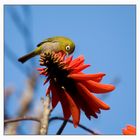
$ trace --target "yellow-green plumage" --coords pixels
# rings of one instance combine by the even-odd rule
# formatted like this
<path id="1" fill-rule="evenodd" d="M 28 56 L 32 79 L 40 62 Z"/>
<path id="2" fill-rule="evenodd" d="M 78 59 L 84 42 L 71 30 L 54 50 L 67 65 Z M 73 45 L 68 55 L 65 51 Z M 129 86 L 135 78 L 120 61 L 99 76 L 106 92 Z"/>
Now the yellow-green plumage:
<path id="1" fill-rule="evenodd" d="M 29 59 L 37 55 L 40 55 L 41 53 L 55 51 L 53 52 L 58 52 L 62 51 L 67 54 L 69 54 L 73 53 L 74 49 L 75 49 L 75 45 L 73 41 L 70 39 L 66 37 L 61 36 L 57 36 L 55 37 L 49 38 L 45 40 L 38 44 L 36 49 L 32 52 L 23 56 L 18 59 L 18 62 L 19 60 L 22 64 L 23 63 Z"/>

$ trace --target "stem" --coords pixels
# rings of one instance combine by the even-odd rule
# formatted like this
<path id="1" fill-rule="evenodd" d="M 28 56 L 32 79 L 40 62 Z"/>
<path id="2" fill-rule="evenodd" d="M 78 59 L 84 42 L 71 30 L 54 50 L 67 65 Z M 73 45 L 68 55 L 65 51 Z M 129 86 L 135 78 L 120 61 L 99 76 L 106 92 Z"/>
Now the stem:
<path id="1" fill-rule="evenodd" d="M 79 124 L 78 127 L 79 127 L 90 133 L 94 135 L 99 135 L 99 134 L 90 129 L 85 126 L 81 124 Z M 52 117 L 51 119 L 50 117 L 49 123 L 55 120 L 66 120 L 62 117 Z M 73 121 L 71 120 L 67 120 L 67 122 L 68 122 L 72 124 L 73 124 Z"/>
<path id="2" fill-rule="evenodd" d="M 41 121 L 36 117 L 29 117 L 25 116 L 23 117 L 18 117 L 14 119 L 12 119 L 4 120 L 4 124 L 16 122 L 21 121 L 30 121 L 28 120 L 39 122 Z"/>
<path id="3" fill-rule="evenodd" d="M 64 120 L 61 126 L 57 132 L 56 135 L 61 135 L 68 121 L 66 120 Z"/>
<path id="4" fill-rule="evenodd" d="M 44 135 L 48 133 L 48 131 L 49 117 L 51 112 L 50 103 L 50 96 L 49 93 L 46 97 L 46 101 L 45 99 L 43 105 L 44 103 L 44 109 L 41 120 L 40 131 L 40 135 Z"/>

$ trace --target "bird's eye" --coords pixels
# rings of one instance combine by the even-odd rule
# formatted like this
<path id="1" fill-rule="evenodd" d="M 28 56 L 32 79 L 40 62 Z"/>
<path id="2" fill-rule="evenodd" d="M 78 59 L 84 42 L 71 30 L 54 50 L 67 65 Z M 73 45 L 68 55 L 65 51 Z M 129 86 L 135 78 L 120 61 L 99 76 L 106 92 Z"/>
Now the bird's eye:
<path id="1" fill-rule="evenodd" d="M 66 46 L 66 51 L 69 51 L 71 49 L 70 46 Z"/>

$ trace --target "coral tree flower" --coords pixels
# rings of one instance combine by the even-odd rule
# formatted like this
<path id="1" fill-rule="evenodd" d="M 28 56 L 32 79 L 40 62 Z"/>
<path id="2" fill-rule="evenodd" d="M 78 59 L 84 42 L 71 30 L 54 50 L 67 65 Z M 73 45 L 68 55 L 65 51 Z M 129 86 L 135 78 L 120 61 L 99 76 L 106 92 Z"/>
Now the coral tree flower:
<path id="1" fill-rule="evenodd" d="M 58 103 L 59 102 L 60 102 L 63 110 L 64 117 L 67 121 L 72 115 L 73 121 L 73 123 L 76 128 L 79 123 L 80 117 L 80 109 L 84 111 L 86 116 L 90 119 L 91 116 L 98 118 L 97 113 L 100 113 L 100 110 L 107 110 L 111 108 L 92 93 L 101 94 L 113 91 L 115 88 L 113 85 L 109 84 L 102 84 L 100 83 L 102 79 L 105 74 L 103 73 L 89 74 L 85 74 L 81 71 L 83 70 L 90 66 L 91 65 L 85 64 L 84 63 L 84 58 L 82 55 L 77 58 L 73 60 L 72 57 L 73 56 L 65 57 L 65 54 L 60 53 L 56 53 L 52 52 L 54 53 L 41 54 L 40 57 L 40 64 L 41 66 L 45 66 L 45 68 L 38 68 L 38 71 L 40 71 L 40 74 L 46 76 L 46 79 L 44 83 L 45 85 L 48 81 L 49 82 L 49 86 L 46 92 L 46 94 L 50 94 L 51 92 L 52 98 L 52 108 L 55 108 Z"/>
<path id="2" fill-rule="evenodd" d="M 126 127 L 122 129 L 123 136 L 124 135 L 136 135 L 136 130 L 135 126 L 131 125 L 127 124 L 129 125 L 126 125 Z"/>

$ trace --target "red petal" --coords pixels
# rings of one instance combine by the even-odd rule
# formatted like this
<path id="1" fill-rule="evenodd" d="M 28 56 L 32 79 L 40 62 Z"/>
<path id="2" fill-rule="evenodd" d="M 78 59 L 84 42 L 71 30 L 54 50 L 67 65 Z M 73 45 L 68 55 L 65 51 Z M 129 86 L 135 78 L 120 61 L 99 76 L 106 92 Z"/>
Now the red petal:
<path id="1" fill-rule="evenodd" d="M 64 53 L 63 51 L 58 51 L 60 52 L 56 53 L 58 56 L 62 57 Z M 55 53 L 55 52 L 54 51 L 54 53 Z"/>
<path id="2" fill-rule="evenodd" d="M 38 73 L 41 75 L 42 75 L 46 72 L 43 70 Z"/>
<path id="3" fill-rule="evenodd" d="M 63 61 L 66 55 L 64 52 L 63 55 L 62 55 L 60 60 L 62 61 L 62 59 Z"/>
<path id="4" fill-rule="evenodd" d="M 87 113 L 89 112 L 84 111 L 85 113 L 85 114 L 90 121 L 91 119 L 91 114 Z"/>
<path id="5" fill-rule="evenodd" d="M 69 63 L 71 63 L 73 56 L 70 56 L 66 58 L 64 62 L 65 63 L 69 65 Z"/>
<path id="6" fill-rule="evenodd" d="M 80 117 L 80 109 L 79 108 L 73 100 L 71 96 L 65 91 L 65 96 L 66 94 L 67 101 L 69 105 L 70 110 L 72 115 L 74 126 L 75 127 L 77 127 L 79 123 Z"/>
<path id="7" fill-rule="evenodd" d="M 59 89 L 58 94 L 61 104 L 63 110 L 64 118 L 67 120 L 70 118 L 71 114 L 70 108 L 67 106 L 69 106 L 65 95 L 64 94 L 62 90 L 60 91 Z"/>
<path id="8" fill-rule="evenodd" d="M 74 128 L 75 126 L 76 128 L 79 123 L 80 117 L 80 110 L 79 108 L 75 103 L 71 97 L 68 93 L 63 91 L 59 89 L 55 90 L 57 89 L 53 87 L 52 89 L 51 87 L 52 91 L 52 97 L 53 95 L 52 100 L 52 104 L 53 102 L 52 106 L 54 107 L 54 101 L 55 101 L 57 101 L 53 99 L 55 99 L 55 95 L 57 97 L 56 95 L 60 96 L 57 98 L 57 100 L 58 102 L 58 98 L 59 98 L 61 103 L 64 115 L 64 117 L 66 120 L 70 118 L 68 117 L 70 117 L 72 113 L 73 122 L 74 124 Z M 58 93 L 55 92 L 58 91 Z"/>
<path id="9" fill-rule="evenodd" d="M 88 105 L 88 101 L 85 100 L 85 98 L 84 98 L 79 94 L 77 92 L 74 93 L 74 92 L 71 93 L 71 92 L 69 92 L 70 95 L 73 98 L 74 102 L 84 111 L 86 115 L 90 119 L 90 115 L 92 115 L 92 112 L 93 112 L 92 109 L 90 109 L 89 105 Z M 93 108 L 93 107 L 92 108 Z"/>
<path id="10" fill-rule="evenodd" d="M 50 95 L 50 89 L 51 91 L 50 87 L 51 86 L 49 86 L 46 91 L 46 97 L 49 93 Z"/>
<path id="11" fill-rule="evenodd" d="M 110 84 L 104 84 L 98 83 L 94 81 L 89 80 L 87 81 L 81 81 L 90 91 L 98 94 L 99 93 L 105 93 L 113 91 L 115 88 L 116 87 Z"/>
<path id="12" fill-rule="evenodd" d="M 123 135 L 136 135 L 136 132 L 133 132 L 125 128 L 123 128 L 122 131 Z"/>
<path id="13" fill-rule="evenodd" d="M 84 90 L 80 90 L 82 89 L 78 86 L 77 85 L 78 93 L 74 94 L 74 98 L 73 96 L 74 100 L 76 98 L 77 101 L 76 102 L 80 105 L 81 109 L 85 112 L 86 116 L 90 119 L 90 115 L 92 115 L 93 117 L 94 112 L 100 113 L 99 106 L 95 104 L 92 100 L 87 97 L 89 96 L 85 96 L 87 95 L 82 91 Z M 93 105 L 94 103 L 94 107 Z M 91 102 L 93 103 L 90 103 Z"/>
<path id="14" fill-rule="evenodd" d="M 46 68 L 37 68 L 38 71 L 41 71 L 45 69 Z"/>
<path id="15" fill-rule="evenodd" d="M 76 74 L 71 74 L 67 77 L 69 77 L 75 80 L 91 80 L 95 81 L 99 79 L 100 77 L 102 80 L 103 75 L 104 76 L 106 75 L 104 73 L 92 74 L 87 74 L 79 73 L 81 74 L 78 73 Z"/>
<path id="16" fill-rule="evenodd" d="M 129 135 L 129 131 L 128 130 L 123 128 L 122 131 L 123 135 Z"/>
<path id="17" fill-rule="evenodd" d="M 59 99 L 57 91 L 53 85 L 51 85 L 52 97 L 52 107 L 55 108 L 59 101 Z"/>
<path id="18" fill-rule="evenodd" d="M 79 83 L 77 83 L 78 88 L 80 92 L 78 93 L 82 94 L 80 95 L 84 97 L 82 98 L 85 98 L 89 103 L 91 107 L 94 107 L 95 105 L 100 108 L 104 110 L 106 110 L 110 109 L 110 107 L 95 96 L 93 96 L 95 95 L 91 93 L 83 84 Z"/>
<path id="19" fill-rule="evenodd" d="M 127 125 L 127 130 L 131 131 L 131 132 L 136 134 L 136 128 L 132 125 Z"/>
<path id="20" fill-rule="evenodd" d="M 44 70 L 40 71 L 42 72 L 39 72 L 40 75 L 45 75 L 46 77 L 48 73 Z"/>
<path id="21" fill-rule="evenodd" d="M 80 56 L 77 58 L 70 62 L 72 63 L 69 64 L 69 68 L 72 68 L 79 65 L 79 61 L 82 62 L 84 62 L 84 57 L 82 56 Z"/>
<path id="22" fill-rule="evenodd" d="M 77 67 L 83 64 L 84 60 L 85 59 L 79 59 L 78 61 L 68 66 L 71 68 L 74 67 Z"/>
<path id="23" fill-rule="evenodd" d="M 85 64 L 81 65 L 77 67 L 74 69 L 73 70 L 71 73 L 77 73 L 85 69 L 91 65 L 88 64 Z"/>
<path id="24" fill-rule="evenodd" d="M 99 104 L 98 106 L 95 102 L 94 103 L 92 99 L 91 99 L 87 96 L 86 96 L 82 89 L 78 87 L 79 92 L 78 93 L 80 94 L 74 94 L 74 97 L 78 100 L 76 101 L 80 106 L 80 108 L 84 111 L 86 116 L 90 119 L 90 116 L 94 116 L 95 118 L 99 117 L 95 114 L 97 113 L 95 112 L 100 113 L 100 111 L 99 107 L 100 109 Z"/>
<path id="25" fill-rule="evenodd" d="M 44 82 L 44 86 L 50 79 L 49 76 Z"/>

